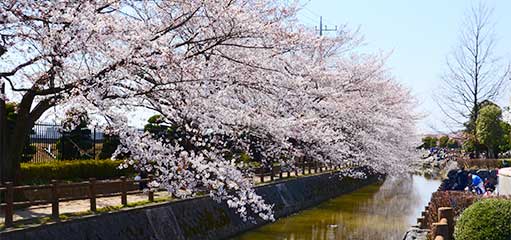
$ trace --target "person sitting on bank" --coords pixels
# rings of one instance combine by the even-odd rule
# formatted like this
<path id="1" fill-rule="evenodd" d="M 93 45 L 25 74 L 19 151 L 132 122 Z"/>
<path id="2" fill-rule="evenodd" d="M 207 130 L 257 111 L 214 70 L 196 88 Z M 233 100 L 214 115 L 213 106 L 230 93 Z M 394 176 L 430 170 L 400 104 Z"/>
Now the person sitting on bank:
<path id="1" fill-rule="evenodd" d="M 453 186 L 452 185 L 452 190 L 463 191 L 467 186 L 469 182 L 468 183 L 468 178 L 467 173 L 463 168 L 459 170 L 458 170 L 455 176 L 455 182 Z M 471 183 L 471 180 L 470 181 Z"/>
<path id="2" fill-rule="evenodd" d="M 469 181 L 471 181 L 471 186 L 479 196 L 485 193 L 486 192 L 485 190 L 484 183 L 482 179 L 482 178 L 475 174 L 469 173 L 468 176 Z"/>

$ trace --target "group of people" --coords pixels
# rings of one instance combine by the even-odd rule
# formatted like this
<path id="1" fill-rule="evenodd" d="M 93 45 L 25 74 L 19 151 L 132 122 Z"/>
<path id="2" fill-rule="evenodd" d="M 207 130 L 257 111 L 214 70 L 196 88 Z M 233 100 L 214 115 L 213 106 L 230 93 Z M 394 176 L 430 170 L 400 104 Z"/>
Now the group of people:
<path id="1" fill-rule="evenodd" d="M 429 149 L 426 154 L 423 155 L 424 158 L 429 157 L 433 157 L 435 160 L 440 161 L 447 159 L 449 160 L 453 160 L 456 155 L 459 155 L 459 150 L 444 148 L 433 147 Z"/>
<path id="2" fill-rule="evenodd" d="M 497 184 L 497 176 L 489 176 L 483 179 L 483 178 L 474 173 L 467 172 L 463 170 L 459 170 L 456 172 L 454 184 L 452 185 L 451 190 L 466 191 L 470 191 L 474 192 L 479 195 L 487 195 L 493 193 Z"/>

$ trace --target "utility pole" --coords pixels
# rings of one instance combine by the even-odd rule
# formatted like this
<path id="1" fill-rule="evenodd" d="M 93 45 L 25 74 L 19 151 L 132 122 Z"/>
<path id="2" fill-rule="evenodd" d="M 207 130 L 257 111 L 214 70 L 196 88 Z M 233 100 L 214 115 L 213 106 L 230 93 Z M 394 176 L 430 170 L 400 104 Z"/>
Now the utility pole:
<path id="1" fill-rule="evenodd" d="M 337 26 L 334 27 L 336 28 L 332 28 L 330 29 L 325 25 L 323 25 L 322 20 L 322 16 L 320 16 L 319 32 L 320 37 L 321 36 L 323 35 L 323 31 L 327 32 L 328 31 L 337 31 Z"/>

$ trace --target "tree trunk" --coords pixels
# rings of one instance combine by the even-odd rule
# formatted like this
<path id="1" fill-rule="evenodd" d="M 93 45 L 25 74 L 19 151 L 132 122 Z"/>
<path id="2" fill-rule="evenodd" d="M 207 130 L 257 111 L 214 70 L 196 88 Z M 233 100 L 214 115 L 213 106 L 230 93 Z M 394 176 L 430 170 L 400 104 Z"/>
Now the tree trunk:
<path id="1" fill-rule="evenodd" d="M 7 176 L 10 181 L 18 182 L 20 179 L 18 178 L 19 174 L 20 165 L 21 159 L 26 142 L 26 140 L 30 133 L 34 125 L 34 122 L 27 118 L 23 118 L 18 115 L 13 132 L 9 139 L 7 146 L 8 148 L 7 161 L 10 165 L 9 172 Z"/>
<path id="2" fill-rule="evenodd" d="M 11 169 L 11 167 L 7 158 L 7 117 L 5 101 L 3 98 L 0 98 L 0 182 L 4 182 L 8 180 L 8 169 Z M 0 85 L 0 95 L 5 94 L 5 84 Z"/>
<path id="3" fill-rule="evenodd" d="M 30 133 L 35 123 L 45 111 L 52 107 L 54 102 L 52 98 L 41 100 L 32 110 L 32 105 L 36 95 L 35 91 L 28 91 L 23 97 L 17 108 L 17 115 L 12 132 L 10 132 L 10 136 L 7 136 L 7 131 L 5 131 L 4 138 L 8 140 L 4 146 L 6 149 L 6 156 L 4 159 L 4 180 L 12 181 L 16 182 L 21 179 L 17 179 L 19 172 L 21 159 L 26 142 L 26 140 Z"/>
<path id="4" fill-rule="evenodd" d="M 493 146 L 488 146 L 488 159 L 494 159 L 496 158 L 494 148 Z"/>
<path id="5" fill-rule="evenodd" d="M 477 121 L 479 114 L 479 105 L 477 95 L 477 91 L 476 93 L 474 105 L 474 111 L 473 116 L 474 114 L 474 126 L 473 130 L 475 154 L 475 158 L 478 159 L 480 156 L 480 146 L 477 135 Z M 477 82 L 477 78 L 476 76 L 476 80 Z M 476 85 L 477 87 L 477 83 L 476 81 Z"/>

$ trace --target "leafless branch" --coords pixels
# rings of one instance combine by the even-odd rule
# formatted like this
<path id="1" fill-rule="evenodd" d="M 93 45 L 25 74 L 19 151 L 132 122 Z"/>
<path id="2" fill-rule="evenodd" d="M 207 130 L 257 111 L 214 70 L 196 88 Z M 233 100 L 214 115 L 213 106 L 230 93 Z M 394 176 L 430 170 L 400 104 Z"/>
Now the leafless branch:
<path id="1" fill-rule="evenodd" d="M 503 90 L 509 80 L 511 69 L 510 64 L 504 65 L 500 64 L 500 59 L 496 57 L 495 50 L 496 40 L 492 18 L 493 9 L 488 7 L 483 2 L 472 7 L 465 17 L 460 34 L 458 45 L 447 59 L 446 64 L 447 70 L 443 78 L 443 84 L 439 95 L 435 96 L 439 108 L 450 121 L 460 125 L 468 122 L 471 117 L 474 122 L 477 118 L 480 103 L 486 100 L 495 100 Z M 473 134 L 475 134 L 475 129 L 469 129 Z"/>

